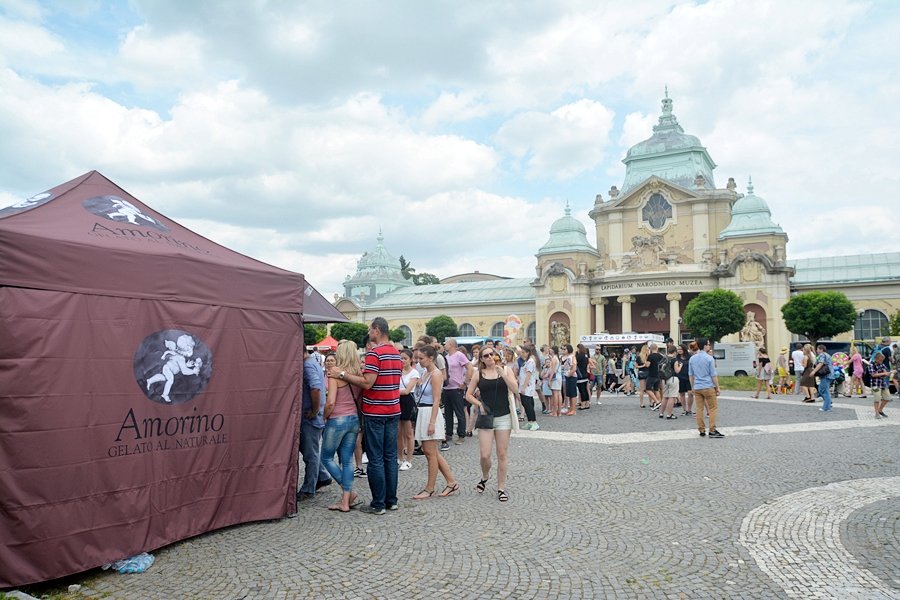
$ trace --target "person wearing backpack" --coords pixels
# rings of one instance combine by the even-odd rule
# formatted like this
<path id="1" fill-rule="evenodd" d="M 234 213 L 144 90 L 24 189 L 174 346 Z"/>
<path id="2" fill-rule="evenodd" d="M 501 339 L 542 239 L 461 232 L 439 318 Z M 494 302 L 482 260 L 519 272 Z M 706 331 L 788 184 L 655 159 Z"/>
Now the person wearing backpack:
<path id="1" fill-rule="evenodd" d="M 664 418 L 670 420 L 678 419 L 673 413 L 674 407 L 678 399 L 679 391 L 679 380 L 675 372 L 676 348 L 673 346 L 667 349 L 667 355 L 659 364 L 658 370 L 660 382 L 660 394 L 662 398 L 659 410 L 659 418 Z"/>
<path id="2" fill-rule="evenodd" d="M 819 410 L 823 412 L 827 412 L 831 411 L 832 401 L 830 390 L 832 376 L 833 378 L 831 356 L 827 353 L 824 345 L 820 344 L 816 346 L 818 353 L 814 367 L 813 375 L 819 377 L 818 386 L 819 395 L 823 398 L 823 405 Z"/>

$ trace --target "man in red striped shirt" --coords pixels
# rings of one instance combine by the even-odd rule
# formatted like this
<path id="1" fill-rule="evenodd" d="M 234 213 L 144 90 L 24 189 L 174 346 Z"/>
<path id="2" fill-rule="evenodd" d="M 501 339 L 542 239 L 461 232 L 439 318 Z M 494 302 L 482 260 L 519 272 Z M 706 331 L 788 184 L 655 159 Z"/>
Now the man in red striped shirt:
<path id="1" fill-rule="evenodd" d="M 359 376 L 340 371 L 336 366 L 329 369 L 328 376 L 342 379 L 363 389 L 362 398 L 362 411 L 364 418 L 364 437 L 368 462 L 367 476 L 372 496 L 371 504 L 363 511 L 382 516 L 386 510 L 396 510 L 398 506 L 397 489 L 398 475 L 397 452 L 397 440 L 400 412 L 399 389 L 402 366 L 399 353 L 390 342 L 388 337 L 389 327 L 386 319 L 377 316 L 368 329 L 369 340 L 375 345 L 366 353 L 364 372 Z"/>

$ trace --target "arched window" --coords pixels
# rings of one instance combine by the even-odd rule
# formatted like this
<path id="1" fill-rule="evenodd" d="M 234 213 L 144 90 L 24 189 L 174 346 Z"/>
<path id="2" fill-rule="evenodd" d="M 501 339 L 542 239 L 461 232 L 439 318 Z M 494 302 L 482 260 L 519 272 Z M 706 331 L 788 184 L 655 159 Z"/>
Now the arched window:
<path id="1" fill-rule="evenodd" d="M 528 338 L 539 347 L 536 341 L 536 322 L 531 322 L 526 329 L 526 337 Z"/>
<path id="2" fill-rule="evenodd" d="M 408 347 L 412 347 L 412 333 L 410 328 L 406 325 L 402 325 L 397 328 L 404 333 L 405 337 L 402 341 L 403 345 Z"/>
<path id="3" fill-rule="evenodd" d="M 854 334 L 856 339 L 865 340 L 877 340 L 882 336 L 888 334 L 888 317 L 879 310 L 869 309 L 862 312 L 857 319 L 854 328 Z"/>
<path id="4" fill-rule="evenodd" d="M 504 327 L 505 325 L 503 321 L 495 323 L 491 328 L 491 332 L 490 333 L 491 337 L 504 337 Z"/>
<path id="5" fill-rule="evenodd" d="M 462 337 L 471 337 L 476 335 L 476 331 L 473 325 L 466 323 L 462 323 L 459 327 L 459 335 Z"/>

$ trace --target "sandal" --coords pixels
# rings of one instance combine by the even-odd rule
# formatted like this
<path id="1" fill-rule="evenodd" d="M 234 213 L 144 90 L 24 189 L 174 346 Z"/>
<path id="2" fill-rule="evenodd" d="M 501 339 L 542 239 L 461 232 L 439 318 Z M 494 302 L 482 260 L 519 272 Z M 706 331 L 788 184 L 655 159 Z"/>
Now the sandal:
<path id="1" fill-rule="evenodd" d="M 349 505 L 351 509 L 362 504 L 362 500 L 360 499 L 358 495 L 356 495 L 356 496 L 352 498 L 349 504 Z"/>
<path id="2" fill-rule="evenodd" d="M 486 484 L 488 481 L 488 479 L 484 479 L 479 481 L 479 482 L 476 486 L 476 490 L 479 494 L 484 492 L 486 488 Z"/>
<path id="3" fill-rule="evenodd" d="M 435 492 L 434 490 L 428 490 L 423 488 L 420 492 L 412 497 L 413 500 L 423 500 L 431 498 Z"/>
<path id="4" fill-rule="evenodd" d="M 501 502 L 506 502 L 510 499 L 509 498 L 508 494 L 503 490 L 498 490 L 497 493 L 498 500 Z"/>
<path id="5" fill-rule="evenodd" d="M 459 492 L 460 488 L 458 481 L 450 484 L 449 483 L 439 495 L 441 497 L 446 497 L 450 496 Z"/>

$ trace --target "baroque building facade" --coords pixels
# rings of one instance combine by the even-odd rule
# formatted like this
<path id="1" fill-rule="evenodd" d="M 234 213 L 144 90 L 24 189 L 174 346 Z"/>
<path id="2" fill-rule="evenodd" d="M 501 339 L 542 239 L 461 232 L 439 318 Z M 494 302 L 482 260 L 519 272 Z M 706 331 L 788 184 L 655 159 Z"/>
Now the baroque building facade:
<path id="1" fill-rule="evenodd" d="M 666 93 L 659 118 L 650 137 L 629 149 L 624 160 L 626 172 L 621 190 L 613 185 L 605 199 L 599 193 L 589 214 L 595 225 L 596 245 L 589 243 L 585 228 L 566 205 L 563 216 L 552 224 L 547 242 L 536 252 L 535 278 L 505 278 L 494 276 L 454 276 L 434 285 L 412 286 L 402 277 L 398 261 L 379 260 L 379 287 L 374 293 L 349 285 L 366 279 L 371 255 L 386 255 L 380 234 L 376 250 L 363 256 L 356 274 L 347 278 L 344 297 L 336 299 L 336 307 L 353 320 L 365 321 L 380 315 L 408 333 L 409 341 L 424 333 L 425 323 L 436 314 L 448 314 L 460 325 L 462 335 L 503 337 L 513 314 L 522 327 L 513 327 L 514 339 L 528 337 L 540 342 L 576 341 L 589 333 L 658 333 L 680 341 L 691 334 L 682 330 L 682 314 L 688 302 L 702 292 L 719 288 L 732 290 L 742 298 L 749 323 L 744 335 L 766 345 L 774 353 L 794 339 L 782 322 L 781 308 L 796 292 L 833 289 L 845 292 L 858 308 L 857 328 L 844 336 L 867 340 L 882 333 L 889 314 L 900 309 L 900 252 L 788 261 L 788 234 L 772 220 L 770 207 L 749 182 L 743 195 L 732 178 L 721 188 L 715 184 L 715 162 L 697 137 L 685 133 L 673 112 L 673 103 Z M 725 339 L 737 342 L 739 333 Z"/>

